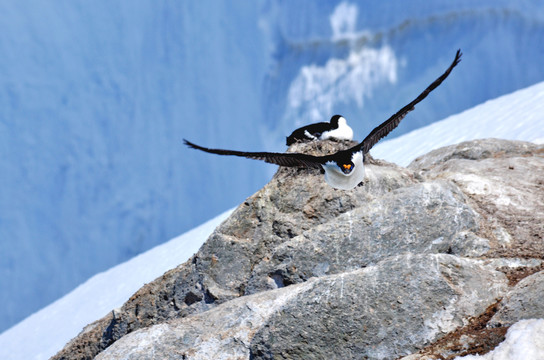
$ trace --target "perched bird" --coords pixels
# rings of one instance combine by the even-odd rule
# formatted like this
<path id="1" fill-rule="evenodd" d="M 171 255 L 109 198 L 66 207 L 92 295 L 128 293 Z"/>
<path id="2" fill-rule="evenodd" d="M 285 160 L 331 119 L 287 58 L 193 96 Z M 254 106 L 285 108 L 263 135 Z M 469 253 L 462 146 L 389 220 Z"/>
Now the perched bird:
<path id="1" fill-rule="evenodd" d="M 291 145 L 297 141 L 318 140 L 323 140 L 333 138 L 341 140 L 352 140 L 353 136 L 353 130 L 348 126 L 344 117 L 340 115 L 333 115 L 331 118 L 329 123 L 325 122 L 321 122 L 312 124 L 299 128 L 292 132 L 292 134 L 286 138 L 286 145 Z"/>
<path id="2" fill-rule="evenodd" d="M 391 132 L 409 112 L 413 110 L 415 105 L 424 99 L 427 95 L 441 84 L 448 76 L 452 70 L 459 62 L 462 54 L 458 49 L 454 60 L 445 72 L 431 84 L 415 99 L 370 132 L 362 142 L 348 149 L 339 151 L 331 155 L 319 156 L 297 153 L 250 152 L 206 148 L 190 142 L 184 139 L 185 144 L 192 148 L 215 154 L 237 156 L 260 160 L 277 165 L 291 167 L 305 167 L 323 169 L 325 180 L 332 188 L 348 190 L 357 186 L 364 179 L 364 167 L 363 163 L 365 156 L 376 143 Z"/>

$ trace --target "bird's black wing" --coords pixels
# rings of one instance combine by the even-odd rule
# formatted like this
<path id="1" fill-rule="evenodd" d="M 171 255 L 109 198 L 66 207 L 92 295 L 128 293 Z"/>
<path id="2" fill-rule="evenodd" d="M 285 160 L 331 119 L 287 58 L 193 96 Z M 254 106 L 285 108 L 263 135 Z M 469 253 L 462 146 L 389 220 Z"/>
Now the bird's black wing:
<path id="1" fill-rule="evenodd" d="M 221 155 L 230 155 L 265 161 L 265 162 L 282 166 L 291 167 L 298 167 L 317 168 L 321 169 L 321 165 L 325 163 L 329 156 L 318 157 L 306 154 L 294 153 L 283 153 L 261 152 L 248 152 L 219 149 L 211 149 L 200 146 L 190 142 L 184 139 L 184 143 L 189 147 L 210 153 Z"/>
<path id="2" fill-rule="evenodd" d="M 393 115 L 387 120 L 377 127 L 359 144 L 353 148 L 362 148 L 365 154 L 380 140 L 387 135 L 398 126 L 400 122 L 408 113 L 414 109 L 415 105 L 424 99 L 427 95 L 441 84 L 448 76 L 452 70 L 459 62 L 462 54 L 460 50 L 458 50 L 454 60 L 447 70 L 431 84 L 416 98 Z"/>

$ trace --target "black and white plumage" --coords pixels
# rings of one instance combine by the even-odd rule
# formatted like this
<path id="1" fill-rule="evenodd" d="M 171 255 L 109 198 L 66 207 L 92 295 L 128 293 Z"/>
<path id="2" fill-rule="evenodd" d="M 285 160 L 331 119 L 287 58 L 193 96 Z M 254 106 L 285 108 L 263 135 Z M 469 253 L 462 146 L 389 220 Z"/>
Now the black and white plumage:
<path id="1" fill-rule="evenodd" d="M 286 145 L 291 145 L 296 142 L 300 141 L 319 140 L 324 140 L 332 138 L 340 140 L 352 140 L 353 136 L 353 130 L 348 126 L 345 118 L 340 115 L 335 115 L 331 117 L 330 122 L 321 122 L 308 125 L 297 129 L 291 133 L 291 135 L 286 138 Z"/>
<path id="2" fill-rule="evenodd" d="M 317 168 L 324 170 L 326 182 L 331 186 L 338 189 L 349 190 L 358 185 L 364 178 L 364 157 L 377 142 L 390 133 L 410 111 L 432 91 L 440 85 L 448 76 L 452 70 L 459 62 L 462 54 L 458 49 L 454 60 L 446 71 L 432 83 L 415 99 L 370 132 L 362 142 L 348 149 L 339 151 L 331 155 L 319 156 L 297 153 L 250 152 L 206 148 L 184 140 L 185 144 L 192 148 L 215 154 L 239 156 L 263 161 L 281 166 Z"/>

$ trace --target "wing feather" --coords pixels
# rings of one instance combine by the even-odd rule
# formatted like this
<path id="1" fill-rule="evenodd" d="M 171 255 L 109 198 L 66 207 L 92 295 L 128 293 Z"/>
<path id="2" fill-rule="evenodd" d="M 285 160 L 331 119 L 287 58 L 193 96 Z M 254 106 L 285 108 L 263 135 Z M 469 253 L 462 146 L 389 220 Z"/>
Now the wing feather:
<path id="1" fill-rule="evenodd" d="M 284 153 L 262 152 L 249 152 L 220 149 L 212 149 L 200 146 L 184 139 L 184 143 L 191 148 L 214 154 L 236 156 L 265 161 L 265 162 L 282 166 L 291 167 L 297 167 L 320 168 L 326 157 L 318 157 L 306 154 L 294 153 Z"/>
<path id="2" fill-rule="evenodd" d="M 356 147 L 362 147 L 365 154 L 380 140 L 387 135 L 398 126 L 401 121 L 408 113 L 414 109 L 415 105 L 427 97 L 427 95 L 440 85 L 448 76 L 452 70 L 459 62 L 462 54 L 460 50 L 458 50 L 454 60 L 447 70 L 424 90 L 420 95 L 393 115 L 387 120 L 377 127 L 358 145 Z"/>

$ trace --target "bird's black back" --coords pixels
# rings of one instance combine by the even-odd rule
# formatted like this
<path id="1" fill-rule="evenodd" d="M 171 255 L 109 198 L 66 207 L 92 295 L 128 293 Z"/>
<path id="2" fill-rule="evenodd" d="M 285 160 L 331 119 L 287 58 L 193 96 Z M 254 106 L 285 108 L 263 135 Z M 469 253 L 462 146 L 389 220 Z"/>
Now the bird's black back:
<path id="1" fill-rule="evenodd" d="M 308 140 L 309 138 L 305 135 L 306 131 L 312 135 L 318 138 L 324 132 L 330 130 L 330 123 L 324 122 L 319 122 L 302 127 L 297 129 L 293 131 L 291 135 L 286 138 L 286 145 L 289 146 L 298 141 Z"/>

